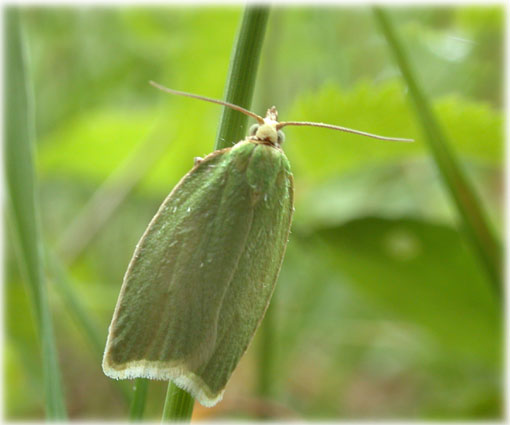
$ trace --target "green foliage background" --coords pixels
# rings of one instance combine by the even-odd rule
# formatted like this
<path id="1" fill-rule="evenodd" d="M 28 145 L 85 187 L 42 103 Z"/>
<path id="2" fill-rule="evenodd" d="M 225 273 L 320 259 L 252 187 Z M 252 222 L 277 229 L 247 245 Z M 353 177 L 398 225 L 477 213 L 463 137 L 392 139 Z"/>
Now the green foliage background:
<path id="1" fill-rule="evenodd" d="M 282 119 L 326 122 L 390 136 L 415 138 L 415 144 L 386 143 L 318 128 L 288 128 L 284 148 L 292 164 L 296 189 L 296 214 L 288 250 L 270 311 L 273 338 L 270 352 L 271 380 L 262 400 L 257 393 L 261 340 L 258 334 L 227 387 L 224 400 L 214 409 L 195 408 L 195 418 L 256 418 L 269 412 L 272 418 L 337 419 L 397 418 L 446 419 L 496 419 L 502 416 L 502 313 L 482 268 L 456 225 L 457 219 L 420 132 L 403 83 L 368 8 L 285 8 L 272 10 L 252 109 L 261 114 L 275 103 Z M 44 237 L 70 271 L 72 289 L 104 342 L 122 278 L 137 241 L 162 200 L 193 164 L 193 158 L 211 152 L 221 109 L 213 105 L 164 94 L 147 85 L 149 80 L 187 91 L 221 99 L 232 46 L 241 11 L 238 7 L 209 7 L 25 8 L 22 18 L 28 38 L 30 70 L 35 89 L 37 166 Z M 465 169 L 478 191 L 495 229 L 501 233 L 503 148 L 502 76 L 503 8 L 494 7 L 397 8 L 390 12 L 422 83 Z M 118 387 L 101 372 L 100 355 L 75 319 L 77 314 L 50 273 L 50 297 L 69 413 L 71 419 L 124 418 L 128 407 Z M 7 228 L 6 273 L 5 413 L 8 419 L 39 419 L 43 417 L 42 375 L 32 315 Z M 120 175 L 80 233 L 70 230 L 97 191 L 113 175 Z M 156 382 L 150 384 L 146 418 L 159 418 L 167 384 Z M 102 218 L 110 208 L 112 213 L 102 226 Z"/>

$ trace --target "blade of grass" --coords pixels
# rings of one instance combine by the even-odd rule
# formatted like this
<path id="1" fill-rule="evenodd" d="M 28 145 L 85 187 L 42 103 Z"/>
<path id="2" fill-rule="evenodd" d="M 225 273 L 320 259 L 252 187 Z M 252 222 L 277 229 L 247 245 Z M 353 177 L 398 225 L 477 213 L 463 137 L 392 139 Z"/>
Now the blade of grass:
<path id="1" fill-rule="evenodd" d="M 169 381 L 162 418 L 162 422 L 174 422 L 179 421 L 184 422 L 189 422 L 193 413 L 194 399 L 187 392 L 181 389 L 171 382 Z"/>
<path id="2" fill-rule="evenodd" d="M 258 66 L 269 13 L 269 8 L 260 6 L 247 6 L 243 14 L 241 25 L 233 50 L 231 58 L 224 97 L 225 101 L 238 105 L 247 109 L 251 107 Z M 246 136 L 247 116 L 224 106 L 215 145 L 215 150 L 229 147 Z"/>
<path id="3" fill-rule="evenodd" d="M 268 399 L 271 397 L 273 390 L 273 376 L 275 353 L 274 354 L 276 341 L 275 334 L 274 293 L 273 295 L 273 299 L 266 312 L 262 323 L 258 332 L 259 338 L 257 369 L 257 394 L 260 399 Z M 263 419 L 268 419 L 267 415 L 260 418 Z"/>
<path id="4" fill-rule="evenodd" d="M 148 386 L 149 380 L 142 378 L 137 378 L 135 381 L 133 398 L 130 406 L 130 410 L 129 415 L 130 421 L 141 421 L 143 417 L 147 395 Z"/>
<path id="5" fill-rule="evenodd" d="M 486 214 L 478 197 L 459 164 L 461 163 L 456 157 L 450 147 L 451 143 L 442 129 L 418 80 L 402 44 L 386 12 L 381 7 L 374 7 L 374 15 L 382 31 L 399 66 L 403 77 L 406 83 L 429 147 L 436 164 L 440 172 L 444 183 L 455 205 L 462 222 L 462 227 L 467 237 L 482 265 L 486 271 L 493 289 L 500 299 L 502 295 L 502 251 L 501 246 L 488 223 Z"/>
<path id="6" fill-rule="evenodd" d="M 247 6 L 244 11 L 240 27 L 232 53 L 227 80 L 224 100 L 246 108 L 250 108 L 253 95 L 257 72 L 269 11 L 269 7 L 255 6 Z M 229 108 L 224 108 L 215 144 L 215 150 L 232 146 L 232 144 L 244 138 L 247 119 L 246 116 Z M 194 400 L 186 391 L 180 389 L 170 382 L 168 387 L 162 419 L 164 421 L 174 420 L 189 421 L 192 415 Z"/>
<path id="7" fill-rule="evenodd" d="M 6 36 L 5 50 L 6 54 L 6 77 L 4 85 L 6 96 L 5 166 L 9 216 L 12 221 L 14 233 L 19 251 L 19 260 L 28 285 L 29 293 L 35 313 L 35 319 L 41 344 L 46 415 L 47 419 L 56 420 L 64 420 L 67 416 L 61 384 L 61 379 L 55 342 L 51 315 L 47 297 L 47 290 L 43 272 L 43 259 L 40 236 L 38 205 L 36 201 L 35 174 L 33 166 L 33 144 L 34 126 L 31 94 L 25 62 L 23 41 L 21 32 L 19 10 L 10 6 L 5 12 Z"/>

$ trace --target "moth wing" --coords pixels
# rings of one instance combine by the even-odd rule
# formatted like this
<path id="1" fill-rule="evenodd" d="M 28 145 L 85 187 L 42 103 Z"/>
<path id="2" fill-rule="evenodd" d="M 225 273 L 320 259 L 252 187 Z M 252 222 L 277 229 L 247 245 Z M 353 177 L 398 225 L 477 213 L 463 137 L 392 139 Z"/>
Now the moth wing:
<path id="1" fill-rule="evenodd" d="M 276 163 L 274 165 L 276 179 L 261 194 L 253 215 L 253 222 L 243 251 L 221 308 L 219 321 L 221 325 L 217 338 L 216 348 L 208 362 L 197 371 L 206 385 L 206 389 L 210 392 L 206 401 L 212 405 L 221 399 L 224 387 L 248 346 L 267 309 L 276 283 L 283 259 L 288 239 L 293 211 L 293 180 L 287 160 L 281 151 L 280 164 Z"/>
<path id="2" fill-rule="evenodd" d="M 110 329 L 102 368 L 108 376 L 121 379 L 140 377 L 171 380 L 188 391 L 202 404 L 212 406 L 220 400 L 227 381 L 249 343 L 269 303 L 285 251 L 292 213 L 292 179 L 287 160 L 281 150 L 242 141 L 232 149 L 215 152 L 207 157 L 185 176 L 164 202 L 139 243 L 125 277 Z"/>
<path id="3" fill-rule="evenodd" d="M 213 153 L 200 162 L 183 178 L 166 199 L 142 236 L 126 273 L 110 328 L 102 367 L 106 375 L 119 379 L 142 377 L 157 379 L 172 379 L 200 366 L 209 359 L 215 348 L 220 307 L 249 233 L 253 212 L 249 199 L 249 189 L 241 183 L 242 173 L 232 159 L 230 148 Z M 236 154 L 236 163 L 249 161 L 249 150 L 243 158 Z"/>

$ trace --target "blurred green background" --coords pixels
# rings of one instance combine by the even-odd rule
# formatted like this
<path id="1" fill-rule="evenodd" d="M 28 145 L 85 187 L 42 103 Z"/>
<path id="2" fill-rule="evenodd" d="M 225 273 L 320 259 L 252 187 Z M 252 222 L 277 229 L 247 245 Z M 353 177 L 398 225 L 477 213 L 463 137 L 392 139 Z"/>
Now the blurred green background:
<path id="1" fill-rule="evenodd" d="M 502 317 L 500 305 L 477 258 L 458 229 L 457 216 L 422 137 L 402 79 L 369 8 L 302 8 L 272 9 L 252 109 L 260 114 L 275 103 L 283 120 L 321 121 L 390 136 L 415 138 L 415 144 L 387 143 L 317 128 L 287 128 L 284 148 L 295 173 L 296 211 L 288 250 L 268 317 L 228 384 L 223 402 L 212 409 L 195 406 L 194 418 L 353 419 L 496 419 L 502 417 Z M 56 253 L 56 261 L 68 269 L 68 285 L 48 266 L 50 296 L 68 410 L 72 419 L 125 419 L 129 407 L 117 384 L 102 374 L 100 358 L 124 272 L 138 240 L 160 203 L 193 164 L 193 158 L 211 152 L 222 108 L 194 100 L 167 95 L 148 85 L 150 79 L 173 88 L 221 99 L 231 52 L 241 13 L 241 7 L 164 7 L 80 8 L 26 8 L 22 13 L 36 104 L 36 164 L 44 237 Z M 501 235 L 503 219 L 503 7 L 415 7 L 388 9 L 421 82 L 468 176 L 476 188 L 494 228 Z M 7 227 L 6 257 L 5 418 L 38 420 L 44 417 L 41 364 L 33 316 Z M 146 418 L 160 419 L 166 383 L 150 382 Z M 77 307 L 70 302 L 69 291 L 73 292 L 92 328 L 87 335 L 77 317 Z"/>

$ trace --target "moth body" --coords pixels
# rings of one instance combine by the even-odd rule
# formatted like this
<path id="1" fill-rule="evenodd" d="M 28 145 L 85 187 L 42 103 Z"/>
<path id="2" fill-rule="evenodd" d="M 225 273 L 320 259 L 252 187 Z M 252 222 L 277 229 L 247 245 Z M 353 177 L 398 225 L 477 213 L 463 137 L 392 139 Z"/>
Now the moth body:
<path id="1" fill-rule="evenodd" d="M 177 185 L 166 199 L 142 236 L 127 270 L 110 329 L 102 367 L 106 375 L 118 379 L 148 378 L 174 381 L 176 385 L 188 391 L 203 405 L 212 406 L 221 399 L 225 385 L 252 338 L 269 303 L 279 272 L 288 238 L 293 208 L 293 180 L 288 160 L 275 139 L 260 140 L 255 134 L 229 148 L 216 151 L 199 161 Z"/>

